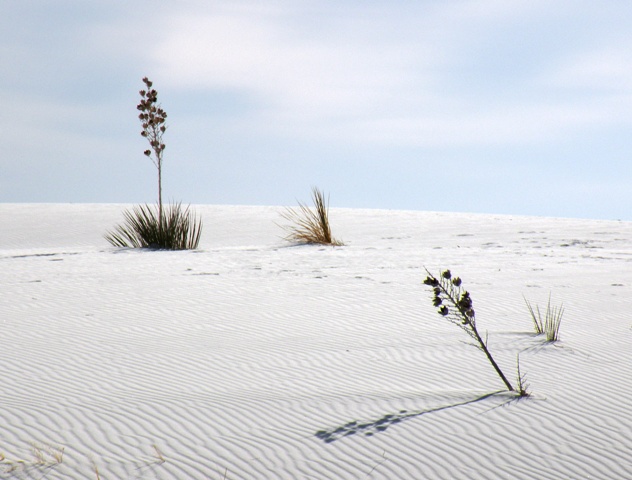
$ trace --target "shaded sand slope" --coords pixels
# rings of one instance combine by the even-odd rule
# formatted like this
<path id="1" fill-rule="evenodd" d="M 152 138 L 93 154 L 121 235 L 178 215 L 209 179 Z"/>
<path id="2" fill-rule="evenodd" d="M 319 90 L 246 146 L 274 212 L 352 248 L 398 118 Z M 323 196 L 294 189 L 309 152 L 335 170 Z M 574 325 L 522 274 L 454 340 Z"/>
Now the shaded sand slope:
<path id="1" fill-rule="evenodd" d="M 333 231 L 348 244 L 340 248 L 289 245 L 281 239 L 279 207 L 199 206 L 205 228 L 198 252 L 160 252 L 113 249 L 101 235 L 121 220 L 121 205 L 0 205 L 0 310 L 1 318 L 0 451 L 7 457 L 0 468 L 0 478 L 96 478 L 95 465 L 102 480 L 130 478 L 165 479 L 422 479 L 426 478 L 611 479 L 632 478 L 632 382 L 629 369 L 632 365 L 632 223 L 443 213 L 331 209 Z M 488 332 L 489 348 L 513 382 L 517 353 L 535 396 L 519 402 L 507 393 L 480 351 L 468 345 L 468 336 L 436 314 L 424 284 L 425 266 L 435 273 L 446 267 L 461 276 L 474 301 L 480 330 Z M 550 292 L 553 304 L 565 303 L 560 342 L 551 345 L 535 335 L 522 296 L 544 308 Z M 37 441 L 50 464 L 55 447 L 65 447 L 62 464 L 36 466 L 30 443 Z"/>

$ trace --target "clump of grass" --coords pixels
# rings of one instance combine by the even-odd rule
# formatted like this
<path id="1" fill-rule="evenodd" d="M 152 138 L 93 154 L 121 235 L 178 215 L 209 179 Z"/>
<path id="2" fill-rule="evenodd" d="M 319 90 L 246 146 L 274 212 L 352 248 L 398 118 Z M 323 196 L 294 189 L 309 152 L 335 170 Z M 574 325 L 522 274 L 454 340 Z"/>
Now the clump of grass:
<path id="1" fill-rule="evenodd" d="M 164 463 L 166 460 L 163 455 L 162 453 L 156 444 L 152 444 L 155 454 L 154 455 L 160 464 Z"/>
<path id="2" fill-rule="evenodd" d="M 293 223 L 293 225 L 285 227 L 290 233 L 284 238 L 289 241 L 310 244 L 318 244 L 340 246 L 344 244 L 332 236 L 329 219 L 328 199 L 326 200 L 322 191 L 314 187 L 312 190 L 314 205 L 313 209 L 300 202 L 298 210 L 288 208 L 281 216 L 287 220 Z"/>
<path id="3" fill-rule="evenodd" d="M 534 310 L 530 302 L 525 297 L 524 299 L 532 319 L 535 331 L 537 335 L 545 334 L 547 342 L 555 342 L 559 340 L 559 331 L 562 318 L 564 311 L 563 304 L 558 307 L 551 305 L 551 297 L 549 294 L 549 297 L 544 317 L 543 319 L 538 305 Z"/>
<path id="4" fill-rule="evenodd" d="M 33 460 L 15 459 L 10 459 L 0 452 L 0 466 L 4 467 L 4 473 L 10 473 L 31 467 L 53 467 L 63 463 L 64 447 L 31 442 L 31 452 L 33 456 Z"/>
<path id="5" fill-rule="evenodd" d="M 462 280 L 458 277 L 453 277 L 450 270 L 444 270 L 438 279 L 427 270 L 428 275 L 423 283 L 433 288 L 433 305 L 439 308 L 438 313 L 463 330 L 475 341 L 474 346 L 482 351 L 508 390 L 516 393 L 522 397 L 529 395 L 523 382 L 524 378 L 520 373 L 518 363 L 518 378 L 519 388 L 517 389 L 511 384 L 494 359 L 487 346 L 487 341 L 482 338 L 477 329 L 473 302 L 468 291 L 462 288 Z"/>
<path id="6" fill-rule="evenodd" d="M 95 461 L 92 461 L 92 466 L 95 473 L 96 477 L 97 480 L 101 480 L 100 473 L 97 465 Z"/>
<path id="7" fill-rule="evenodd" d="M 116 227 L 114 231 L 106 233 L 105 238 L 110 244 L 117 247 L 177 250 L 194 249 L 198 247 L 202 229 L 202 223 L 188 207 L 184 208 L 177 202 L 161 209 L 146 205 L 135 206 L 132 210 L 124 211 L 125 223 Z"/>
<path id="8" fill-rule="evenodd" d="M 517 382 L 518 388 L 517 390 L 520 397 L 526 397 L 530 396 L 529 391 L 528 393 L 529 384 L 526 383 L 526 374 L 521 374 L 520 368 L 519 353 L 517 356 Z"/>

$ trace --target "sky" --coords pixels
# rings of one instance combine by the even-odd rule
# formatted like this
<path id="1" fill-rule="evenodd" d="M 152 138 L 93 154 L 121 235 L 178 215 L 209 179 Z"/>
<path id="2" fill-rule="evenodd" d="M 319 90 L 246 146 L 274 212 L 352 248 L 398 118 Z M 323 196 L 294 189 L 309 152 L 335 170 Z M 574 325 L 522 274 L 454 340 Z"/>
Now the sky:
<path id="1" fill-rule="evenodd" d="M 0 10 L 0 203 L 150 203 L 157 200 L 157 170 L 143 152 L 147 148 L 136 109 L 143 77 L 149 77 L 168 116 L 164 138 L 163 199 L 188 204 L 295 205 L 297 201 L 309 203 L 314 185 L 329 195 L 331 207 L 442 211 L 605 219 L 632 221 L 632 2 L 626 0 L 206 0 L 4 0 Z"/>

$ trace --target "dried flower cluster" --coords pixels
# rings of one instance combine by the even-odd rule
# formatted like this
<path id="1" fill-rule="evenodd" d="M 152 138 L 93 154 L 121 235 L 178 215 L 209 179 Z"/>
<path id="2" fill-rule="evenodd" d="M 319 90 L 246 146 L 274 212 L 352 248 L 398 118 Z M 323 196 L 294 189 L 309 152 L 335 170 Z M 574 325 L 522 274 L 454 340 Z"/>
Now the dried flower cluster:
<path id="1" fill-rule="evenodd" d="M 487 343 L 482 338 L 477 330 L 472 300 L 469 293 L 462 288 L 462 280 L 458 277 L 453 277 L 450 270 L 444 270 L 438 278 L 427 271 L 428 275 L 423 283 L 433 288 L 433 305 L 439 308 L 438 313 L 465 331 L 469 336 L 475 340 L 475 346 L 484 352 L 489 361 L 509 391 L 516 391 L 503 373 L 487 348 Z M 519 373 L 518 380 L 519 386 L 517 393 L 522 396 L 527 396 L 526 388 L 523 388 L 522 378 Z"/>
<path id="2" fill-rule="evenodd" d="M 475 313 L 473 307 L 473 303 L 469 293 L 462 288 L 462 280 L 458 277 L 453 277 L 450 270 L 444 270 L 438 278 L 429 273 L 423 284 L 433 287 L 433 305 L 439 308 L 438 313 L 443 316 L 448 318 L 451 322 L 459 326 L 475 339 L 477 339 L 476 332 Z"/>
<path id="3" fill-rule="evenodd" d="M 159 209 L 162 210 L 162 184 L 161 179 L 163 155 L 165 148 L 162 137 L 167 128 L 165 124 L 167 116 L 166 112 L 162 108 L 157 99 L 158 94 L 156 90 L 152 88 L 153 84 L 147 77 L 143 77 L 143 81 L 148 90 L 140 90 L 141 100 L 137 107 L 140 112 L 139 116 L 142 126 L 141 136 L 146 137 L 152 149 L 143 151 L 146 156 L 150 157 L 158 170 L 158 199 Z"/>
<path id="4" fill-rule="evenodd" d="M 456 307 L 458 312 L 457 316 L 459 317 L 458 323 L 465 325 L 469 323 L 475 324 L 475 315 L 471 298 L 469 293 L 461 288 L 462 280 L 458 277 L 453 278 L 450 270 L 444 270 L 441 275 L 441 282 L 431 275 L 427 277 L 424 283 L 433 287 L 434 298 L 432 303 L 436 307 L 440 307 L 439 312 L 442 316 L 447 316 L 451 313 L 449 307 L 444 304 L 444 296 Z"/>

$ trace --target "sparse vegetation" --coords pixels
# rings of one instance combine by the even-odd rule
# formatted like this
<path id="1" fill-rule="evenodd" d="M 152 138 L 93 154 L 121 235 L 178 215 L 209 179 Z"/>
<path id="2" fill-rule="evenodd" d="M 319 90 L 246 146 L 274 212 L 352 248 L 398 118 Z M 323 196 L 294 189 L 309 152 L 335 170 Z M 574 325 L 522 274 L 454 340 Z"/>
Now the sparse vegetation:
<path id="1" fill-rule="evenodd" d="M 164 463 L 166 460 L 163 455 L 162 453 L 156 444 L 152 444 L 153 450 L 154 448 L 155 456 L 160 464 Z"/>
<path id="2" fill-rule="evenodd" d="M 32 456 L 30 459 L 9 458 L 0 452 L 0 473 L 13 475 L 17 475 L 21 478 L 31 478 L 35 476 L 38 478 L 45 478 L 47 473 L 41 476 L 43 470 L 57 467 L 63 463 L 64 457 L 65 447 L 52 445 L 47 443 L 30 442 L 30 452 Z M 143 460 L 140 466 L 148 466 L 154 464 L 160 465 L 166 462 L 166 458 L 156 444 L 151 445 L 153 450 L 152 461 Z M 91 466 L 97 480 L 101 479 L 100 471 L 94 458 L 90 458 Z M 226 469 L 225 476 L 228 469 Z"/>
<path id="3" fill-rule="evenodd" d="M 524 299 L 532 319 L 535 331 L 537 335 L 545 334 L 547 342 L 555 342 L 559 340 L 559 331 L 562 318 L 564 311 L 563 305 L 556 307 L 551 305 L 551 297 L 549 294 L 549 297 L 544 317 L 543 319 L 538 305 L 534 310 L 530 302 L 525 297 Z"/>
<path id="4" fill-rule="evenodd" d="M 64 447 L 32 442 L 31 447 L 32 460 L 20 459 L 10 459 L 0 452 L 0 464 L 4 469 L 4 473 L 12 473 L 29 468 L 39 467 L 48 468 L 57 466 L 63 462 Z"/>
<path id="5" fill-rule="evenodd" d="M 101 479 L 99 470 L 97 465 L 95 461 L 93 459 L 92 464 L 92 466 L 96 476 L 96 479 L 99 480 Z"/>
<path id="6" fill-rule="evenodd" d="M 528 387 L 529 389 L 529 384 L 526 383 L 526 374 L 521 374 L 520 368 L 520 364 L 519 353 L 517 356 L 517 377 L 518 393 L 520 397 L 525 397 L 529 396 Z"/>
<path id="7" fill-rule="evenodd" d="M 299 210 L 288 208 L 281 216 L 294 224 L 286 227 L 289 233 L 285 238 L 289 241 L 301 243 L 340 246 L 344 244 L 332 236 L 329 219 L 328 204 L 328 198 L 326 201 L 322 191 L 315 187 L 312 190 L 314 205 L 314 210 L 299 201 Z"/>
<path id="8" fill-rule="evenodd" d="M 187 206 L 184 210 L 178 202 L 164 208 L 162 198 L 162 169 L 165 146 L 162 138 L 167 128 L 166 123 L 167 114 L 158 103 L 156 90 L 152 88 L 153 84 L 146 76 L 143 80 L 148 90 L 140 90 L 141 100 L 137 107 L 140 112 L 139 116 L 142 126 L 141 135 L 149 141 L 150 149 L 145 150 L 144 154 L 150 158 L 158 170 L 158 200 L 155 208 L 148 205 L 141 205 L 124 212 L 125 224 L 117 226 L 114 231 L 106 233 L 105 238 L 112 245 L 118 247 L 164 249 L 172 250 L 195 249 L 198 245 L 203 224 Z"/>
<path id="9" fill-rule="evenodd" d="M 438 279 L 426 270 L 428 275 L 423 283 L 433 288 L 433 305 L 439 308 L 438 313 L 463 330 L 475 341 L 474 346 L 481 350 L 486 356 L 488 360 L 509 391 L 515 392 L 521 396 L 528 396 L 524 382 L 524 376 L 521 376 L 518 362 L 518 378 L 519 388 L 515 389 L 504 374 L 490 352 L 487 346 L 487 341 L 482 338 L 477 329 L 474 309 L 472 300 L 468 291 L 462 288 L 462 280 L 458 277 L 453 277 L 450 270 L 444 270 Z"/>
<path id="10" fill-rule="evenodd" d="M 104 236 L 110 244 L 117 247 L 163 249 L 175 250 L 196 249 L 199 243 L 202 228 L 201 221 L 197 219 L 194 213 L 189 211 L 189 207 L 184 208 L 179 204 L 168 205 L 162 212 L 149 205 L 143 205 L 135 206 L 132 211 L 124 211 L 125 223 L 116 227 L 113 232 L 109 232 Z"/>

